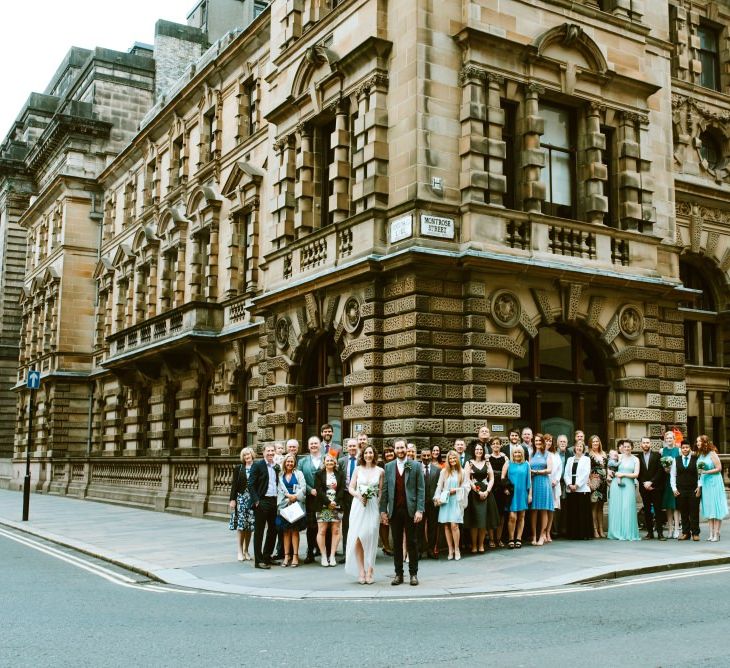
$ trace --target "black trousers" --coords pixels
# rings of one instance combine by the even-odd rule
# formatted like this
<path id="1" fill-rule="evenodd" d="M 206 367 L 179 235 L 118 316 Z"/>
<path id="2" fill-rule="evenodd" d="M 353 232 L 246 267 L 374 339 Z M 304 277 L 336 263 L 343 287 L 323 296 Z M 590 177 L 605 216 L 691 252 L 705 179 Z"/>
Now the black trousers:
<path id="1" fill-rule="evenodd" d="M 666 521 L 662 500 L 664 489 L 659 487 L 648 491 L 641 482 L 639 488 L 644 510 L 644 514 L 645 526 L 647 533 L 652 533 L 656 529 L 657 534 L 661 535 Z"/>
<path id="2" fill-rule="evenodd" d="M 680 490 L 679 497 L 676 497 L 676 503 L 681 515 L 682 534 L 695 536 L 700 534 L 699 514 L 700 504 L 700 500 L 695 494 L 695 490 Z"/>
<path id="3" fill-rule="evenodd" d="M 427 552 L 432 555 L 438 547 L 437 541 L 438 539 L 438 508 L 433 503 L 426 501 L 425 508 L 424 519 L 417 527 L 417 531 L 419 546 L 419 553 Z"/>
<path id="4" fill-rule="evenodd" d="M 348 532 L 349 530 L 349 519 L 353 497 L 347 492 L 343 500 L 342 507 L 342 511 L 343 511 L 341 528 L 342 540 L 342 552 L 345 553 L 346 549 Z"/>
<path id="5" fill-rule="evenodd" d="M 261 497 L 257 507 L 254 509 L 255 519 L 254 544 L 254 550 L 255 564 L 264 563 L 270 559 L 275 546 L 276 532 L 275 522 L 276 518 L 276 497 Z M 266 540 L 264 545 L 264 533 L 266 530 Z"/>
<path id="6" fill-rule="evenodd" d="M 318 552 L 316 539 L 318 530 L 316 519 L 316 511 L 317 501 L 316 497 L 308 495 L 305 501 L 307 520 L 306 539 L 307 537 L 307 558 L 313 558 Z"/>
<path id="7" fill-rule="evenodd" d="M 392 531 L 395 573 L 402 576 L 404 567 L 403 542 L 403 537 L 405 533 L 409 559 L 409 575 L 417 575 L 418 569 L 418 551 L 416 531 L 416 526 L 413 521 L 413 518 L 408 514 L 407 507 L 401 506 L 394 508 L 393 514 L 389 521 Z"/>

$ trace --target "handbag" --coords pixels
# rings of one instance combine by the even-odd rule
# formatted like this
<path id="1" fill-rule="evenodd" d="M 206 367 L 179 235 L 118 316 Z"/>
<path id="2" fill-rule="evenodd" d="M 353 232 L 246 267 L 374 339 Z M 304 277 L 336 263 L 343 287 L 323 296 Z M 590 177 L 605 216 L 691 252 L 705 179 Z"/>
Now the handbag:
<path id="1" fill-rule="evenodd" d="M 305 512 L 300 503 L 297 501 L 280 510 L 279 514 L 283 519 L 292 524 L 305 516 Z"/>
<path id="2" fill-rule="evenodd" d="M 443 491 L 442 491 L 439 498 L 440 505 L 444 505 L 448 503 L 450 494 L 448 489 L 447 489 Z"/>

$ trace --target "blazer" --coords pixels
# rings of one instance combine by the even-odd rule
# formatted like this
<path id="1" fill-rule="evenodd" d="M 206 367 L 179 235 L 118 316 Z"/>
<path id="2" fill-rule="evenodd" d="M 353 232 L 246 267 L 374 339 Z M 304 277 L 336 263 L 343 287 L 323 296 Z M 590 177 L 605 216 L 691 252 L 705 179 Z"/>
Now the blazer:
<path id="1" fill-rule="evenodd" d="M 661 464 L 661 458 L 659 452 L 651 451 L 649 454 L 649 464 L 647 468 L 644 459 L 644 452 L 642 451 L 636 454 L 640 464 L 638 480 L 640 485 L 640 491 L 644 491 L 643 483 L 647 482 L 651 482 L 655 489 L 664 489 L 666 481 L 666 474 Z"/>
<path id="2" fill-rule="evenodd" d="M 349 462 L 349 454 L 346 454 L 339 458 L 338 463 L 338 467 L 345 477 L 345 478 L 347 484 L 347 470 Z M 359 456 L 355 455 L 355 466 L 353 470 L 353 474 L 358 465 L 357 461 Z"/>
<path id="3" fill-rule="evenodd" d="M 249 492 L 254 506 L 259 502 L 261 498 L 265 497 L 268 487 L 269 482 L 268 469 L 265 459 L 259 459 L 254 462 L 251 467 L 249 476 L 248 485 Z M 279 472 L 276 472 L 276 486 L 278 489 L 279 477 Z"/>
<path id="4" fill-rule="evenodd" d="M 559 453 L 548 453 L 550 459 L 551 471 L 550 478 L 551 482 L 557 482 L 562 479 L 563 471 L 563 462 L 561 457 Z"/>
<path id="5" fill-rule="evenodd" d="M 306 491 L 308 495 L 315 486 L 315 474 L 321 467 L 314 466 L 311 454 L 300 457 L 298 464 L 298 468 L 304 475 L 307 488 Z M 324 462 L 324 457 L 321 457 L 321 461 Z"/>
<path id="6" fill-rule="evenodd" d="M 407 467 L 404 471 L 404 479 L 408 516 L 413 517 L 417 511 L 423 513 L 425 509 L 425 484 L 422 463 L 409 460 L 405 461 L 410 464 L 410 471 Z M 387 513 L 388 517 L 393 517 L 395 506 L 395 488 L 396 482 L 397 460 L 393 460 L 385 465 L 385 471 L 383 487 L 380 503 L 380 513 Z"/>
<path id="7" fill-rule="evenodd" d="M 231 489 L 229 500 L 234 501 L 236 500 L 238 494 L 242 494 L 246 491 L 248 484 L 245 468 L 245 465 L 241 463 L 234 467 Z"/>
<path id="8" fill-rule="evenodd" d="M 289 493 L 284 483 L 282 474 L 279 478 L 277 500 L 277 506 L 280 510 L 285 508 L 289 505 L 289 500 L 286 495 Z M 306 483 L 303 472 L 295 469 L 294 474 L 297 480 L 298 487 L 296 493 L 297 501 L 301 503 L 305 502 L 306 487 Z"/>
<path id="9" fill-rule="evenodd" d="M 342 445 L 338 444 L 333 441 L 328 444 L 321 440 L 321 451 L 323 456 L 329 452 L 333 450 L 338 458 L 343 452 Z"/>
<path id="10" fill-rule="evenodd" d="M 576 474 L 576 492 L 591 492 L 588 482 L 591 468 L 590 459 L 587 455 L 582 455 L 578 461 L 578 466 Z M 566 492 L 571 493 L 567 487 L 572 484 L 572 468 L 575 457 L 571 455 L 568 459 L 565 466 L 563 479 L 566 485 Z"/>
<path id="11" fill-rule="evenodd" d="M 429 474 L 427 478 L 424 472 L 425 498 L 425 504 L 432 504 L 442 469 L 438 464 L 430 463 L 429 466 Z M 423 471 L 423 465 L 421 462 L 421 468 Z"/>
<path id="12" fill-rule="evenodd" d="M 316 510 L 320 510 L 329 504 L 327 497 L 326 472 L 325 469 L 319 469 L 315 475 L 315 488 L 317 492 L 315 507 Z M 337 484 L 335 500 L 336 505 L 341 508 L 347 491 L 344 474 L 336 467 L 334 472 Z"/>

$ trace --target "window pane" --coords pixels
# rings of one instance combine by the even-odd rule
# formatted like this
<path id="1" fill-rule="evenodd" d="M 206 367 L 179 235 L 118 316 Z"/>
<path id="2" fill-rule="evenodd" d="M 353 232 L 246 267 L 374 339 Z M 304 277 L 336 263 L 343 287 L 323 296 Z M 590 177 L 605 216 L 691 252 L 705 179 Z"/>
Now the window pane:
<path id="1" fill-rule="evenodd" d="M 702 336 L 703 358 L 703 364 L 706 366 L 714 366 L 717 364 L 716 343 L 716 331 L 715 326 L 709 323 L 702 323 Z"/>
<path id="2" fill-rule="evenodd" d="M 717 36 L 714 30 L 706 26 L 700 26 L 697 31 L 700 39 L 700 48 L 704 50 L 715 52 L 718 50 L 717 43 Z"/>
<path id="3" fill-rule="evenodd" d="M 685 362 L 689 364 L 696 364 L 698 360 L 697 353 L 697 340 L 696 333 L 697 325 L 696 321 L 685 321 L 684 326 L 685 354 Z"/>
<path id="4" fill-rule="evenodd" d="M 568 149 L 571 147 L 570 140 L 570 115 L 567 110 L 546 106 L 541 106 L 540 113 L 544 120 L 544 133 L 541 139 L 541 143 Z"/>
<path id="5" fill-rule="evenodd" d="M 573 380 L 572 352 L 572 337 L 568 335 L 563 335 L 553 329 L 543 328 L 539 330 L 538 337 L 540 367 L 539 376 L 543 379 Z"/>
<path id="6" fill-rule="evenodd" d="M 571 154 L 557 151 L 550 151 L 550 194 L 549 199 L 554 204 L 565 205 L 572 206 L 572 197 L 571 166 L 572 158 Z"/>
<path id="7" fill-rule="evenodd" d="M 700 85 L 704 87 L 716 90 L 718 89 L 717 72 L 717 57 L 715 54 L 704 51 L 700 51 L 699 56 L 702 66 L 700 78 Z"/>

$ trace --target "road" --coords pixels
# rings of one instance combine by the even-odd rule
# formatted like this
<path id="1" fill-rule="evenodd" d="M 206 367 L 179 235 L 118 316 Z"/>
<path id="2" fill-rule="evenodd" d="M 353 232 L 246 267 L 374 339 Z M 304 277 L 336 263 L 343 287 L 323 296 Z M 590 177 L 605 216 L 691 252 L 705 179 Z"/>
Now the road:
<path id="1" fill-rule="evenodd" d="M 725 666 L 730 665 L 730 638 L 727 623 L 730 614 L 730 567 L 715 567 L 542 592 L 429 600 L 329 601 L 292 601 L 251 599 L 235 595 L 192 592 L 150 582 L 144 577 L 22 534 L 0 528 L 0 569 L 2 573 L 0 663 L 9 666 L 244 666 L 443 666 L 460 664 L 507 666 Z"/>

